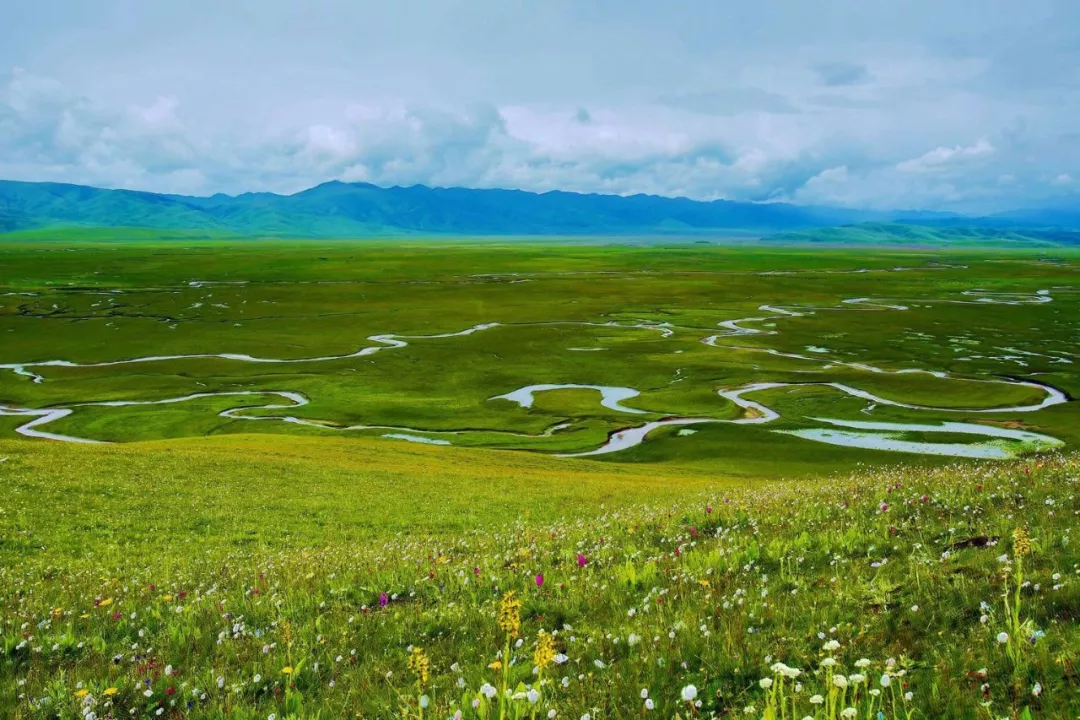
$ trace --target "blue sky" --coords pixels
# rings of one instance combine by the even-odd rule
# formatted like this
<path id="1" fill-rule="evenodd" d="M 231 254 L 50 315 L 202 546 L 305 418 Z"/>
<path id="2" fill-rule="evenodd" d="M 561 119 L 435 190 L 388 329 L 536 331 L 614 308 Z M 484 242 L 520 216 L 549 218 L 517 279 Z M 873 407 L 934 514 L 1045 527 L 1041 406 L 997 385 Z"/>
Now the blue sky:
<path id="1" fill-rule="evenodd" d="M 543 0 L 254 1 L 38 0 L 0 3 L 0 178 L 50 180 L 181 193 L 292 192 L 328 180 L 666 195 L 874 207 L 910 207 L 985 212 L 1016 207 L 1076 205 L 1080 197 L 1080 6 L 1076 0 L 670 0 Z"/>

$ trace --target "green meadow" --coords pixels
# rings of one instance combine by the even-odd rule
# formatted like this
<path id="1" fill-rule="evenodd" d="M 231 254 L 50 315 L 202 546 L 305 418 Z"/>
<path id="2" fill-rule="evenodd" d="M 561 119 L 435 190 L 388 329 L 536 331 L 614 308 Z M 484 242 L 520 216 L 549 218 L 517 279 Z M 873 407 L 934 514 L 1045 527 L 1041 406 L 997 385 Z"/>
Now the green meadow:
<path id="1" fill-rule="evenodd" d="M 133 234 L 123 241 L 86 232 L 0 241 L 0 716 L 23 718 L 621 718 L 635 716 L 793 718 L 1066 718 L 1080 708 L 1080 555 L 1071 534 L 1077 518 L 1080 369 L 1080 252 L 1060 248 L 923 250 L 599 240 L 276 241 Z"/>

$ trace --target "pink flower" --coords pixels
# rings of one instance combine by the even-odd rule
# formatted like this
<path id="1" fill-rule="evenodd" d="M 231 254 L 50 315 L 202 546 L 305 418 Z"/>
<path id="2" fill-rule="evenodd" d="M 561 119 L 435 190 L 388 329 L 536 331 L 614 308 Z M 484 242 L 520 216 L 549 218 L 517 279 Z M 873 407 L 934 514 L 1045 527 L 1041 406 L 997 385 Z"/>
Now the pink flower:
<path id="1" fill-rule="evenodd" d="M 544 581 L 544 576 L 542 573 L 538 573 L 535 577 L 536 586 L 539 588 L 542 588 Z"/>
<path id="2" fill-rule="evenodd" d="M 380 594 L 379 600 L 379 604 L 380 608 L 385 607 L 388 603 L 389 599 L 387 593 L 384 592 Z"/>
<path id="3" fill-rule="evenodd" d="M 889 505 L 886 503 L 882 503 L 880 506 L 880 511 L 883 512 L 887 511 L 889 509 Z"/>
<path id="4" fill-rule="evenodd" d="M 584 554 L 578 553 L 577 556 L 577 563 L 579 567 L 584 567 L 588 564 L 588 560 Z"/>
<path id="5" fill-rule="evenodd" d="M 706 508 L 706 512 L 707 514 L 711 514 L 713 511 L 713 509 L 711 505 L 708 505 Z"/>

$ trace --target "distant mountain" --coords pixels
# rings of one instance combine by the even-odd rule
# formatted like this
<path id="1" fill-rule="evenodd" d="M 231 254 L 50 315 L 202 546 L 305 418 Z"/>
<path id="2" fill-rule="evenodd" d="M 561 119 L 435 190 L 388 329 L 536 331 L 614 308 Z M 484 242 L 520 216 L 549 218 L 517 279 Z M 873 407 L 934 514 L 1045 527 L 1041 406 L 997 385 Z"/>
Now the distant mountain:
<path id="1" fill-rule="evenodd" d="M 1037 212 L 975 220 L 950 213 L 911 211 L 868 211 L 774 203 L 706 202 L 646 195 L 623 196 L 561 192 L 536 193 L 517 190 L 411 187 L 384 188 L 364 183 L 329 182 L 295 194 L 253 193 L 200 197 L 95 188 L 68 184 L 0 181 L 0 233 L 63 226 L 145 228 L 176 231 L 203 231 L 211 235 L 302 237 L 362 237 L 393 235 L 541 235 L 678 234 L 762 235 L 870 222 L 944 226 L 972 224 L 999 227 L 1047 222 Z"/>
<path id="2" fill-rule="evenodd" d="M 979 226 L 980 219 L 964 218 L 968 226 L 958 227 L 951 226 L 886 223 L 866 223 L 833 227 L 818 228 L 775 234 L 765 238 L 767 242 L 785 244 L 865 245 L 870 246 L 894 245 L 909 246 L 954 246 L 965 245 L 992 246 L 1054 247 L 1068 245 L 1080 247 L 1080 231 L 1016 227 Z"/>
<path id="3" fill-rule="evenodd" d="M 252 236 L 337 237 L 398 234 L 548 235 L 741 233 L 759 234 L 880 218 L 880 214 L 838 209 L 722 201 L 700 202 L 687 199 L 640 195 L 627 197 L 563 192 L 536 193 L 514 190 L 443 189 L 422 186 L 385 188 L 363 183 L 329 182 L 289 196 L 266 193 L 196 197 L 94 188 L 67 184 L 0 181 L 0 232 L 57 226 L 121 227 L 202 230 Z"/>

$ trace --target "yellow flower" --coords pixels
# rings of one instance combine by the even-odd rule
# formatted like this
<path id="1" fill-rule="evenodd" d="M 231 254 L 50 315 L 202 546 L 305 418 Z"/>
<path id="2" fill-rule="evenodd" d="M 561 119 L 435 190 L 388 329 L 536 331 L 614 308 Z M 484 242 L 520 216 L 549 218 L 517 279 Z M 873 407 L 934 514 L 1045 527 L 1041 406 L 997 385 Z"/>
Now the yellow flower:
<path id="1" fill-rule="evenodd" d="M 501 669 L 502 665 L 501 660 L 496 660 L 488 665 L 488 669 L 497 670 Z"/>
<path id="2" fill-rule="evenodd" d="M 283 674 L 290 675 L 293 673 L 293 668 L 289 666 L 285 666 L 281 671 Z"/>
<path id="3" fill-rule="evenodd" d="M 101 600 L 99 604 L 97 605 L 100 607 L 106 607 L 112 603 L 112 599 L 110 598 L 106 598 L 102 600 Z"/>
<path id="4" fill-rule="evenodd" d="M 169 602 L 173 599 L 171 594 L 167 594 L 162 597 L 163 602 Z"/>
<path id="5" fill-rule="evenodd" d="M 91 616 L 87 613 L 84 613 L 80 615 L 81 620 L 82 619 L 86 619 L 90 617 Z"/>
<path id="6" fill-rule="evenodd" d="M 59 617 L 62 613 L 63 612 L 62 608 L 58 607 L 57 607 L 52 610 L 53 617 Z"/>
<path id="7" fill-rule="evenodd" d="M 113 695 L 117 694 L 118 690 L 116 687 L 109 687 L 103 691 L 103 695 L 107 697 L 113 696 Z"/>
<path id="8" fill-rule="evenodd" d="M 1017 527 L 1013 533 L 1013 544 L 1015 556 L 1020 558 L 1031 554 L 1031 545 L 1028 530 L 1024 527 Z"/>
<path id="9" fill-rule="evenodd" d="M 541 631 L 538 636 L 533 658 L 535 666 L 541 669 L 545 668 L 555 659 L 555 649 L 553 637 L 548 632 Z"/>
<path id="10" fill-rule="evenodd" d="M 520 633 L 520 611 L 521 603 L 515 596 L 514 591 L 508 591 L 502 597 L 498 613 L 498 624 L 500 628 L 510 636 L 515 637 Z"/>
<path id="11" fill-rule="evenodd" d="M 88 693 L 89 692 L 86 688 L 76 691 L 75 696 L 76 698 L 81 699 L 85 697 Z"/>
<path id="12" fill-rule="evenodd" d="M 429 660 L 423 651 L 421 647 L 414 646 L 408 660 L 408 668 L 415 673 L 420 683 L 427 683 L 429 675 Z"/>

